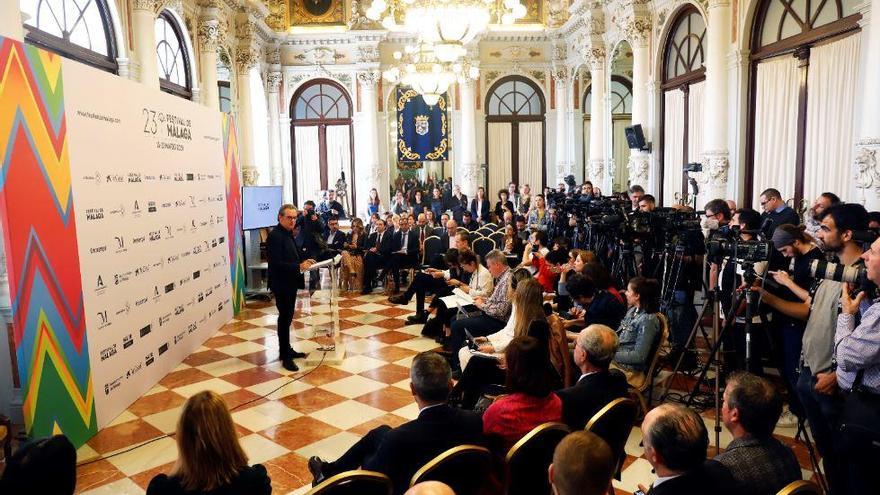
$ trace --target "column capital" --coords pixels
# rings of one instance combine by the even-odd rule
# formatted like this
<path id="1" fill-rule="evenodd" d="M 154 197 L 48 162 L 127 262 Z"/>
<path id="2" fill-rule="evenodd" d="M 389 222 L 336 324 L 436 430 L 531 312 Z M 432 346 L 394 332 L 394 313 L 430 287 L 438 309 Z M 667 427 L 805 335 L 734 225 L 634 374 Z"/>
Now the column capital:
<path id="1" fill-rule="evenodd" d="M 155 14 L 162 10 L 169 2 L 169 0 L 133 0 L 132 5 L 132 11 L 147 11 Z"/>
<path id="2" fill-rule="evenodd" d="M 220 25 L 219 21 L 215 18 L 203 17 L 199 19 L 197 29 L 197 34 L 201 51 L 213 51 L 217 49 L 221 38 Z"/>
<path id="3" fill-rule="evenodd" d="M 703 153 L 703 170 L 697 179 L 700 184 L 707 185 L 720 189 L 726 188 L 728 180 L 729 166 L 729 152 L 726 150 L 711 150 Z"/>
<path id="4" fill-rule="evenodd" d="M 570 82 L 570 72 L 567 67 L 562 64 L 554 64 L 551 70 L 552 76 L 557 86 L 564 86 Z"/>
<path id="5" fill-rule="evenodd" d="M 583 55 L 585 60 L 592 70 L 600 70 L 604 69 L 606 54 L 605 47 L 600 45 L 592 45 L 585 48 Z"/>
<path id="6" fill-rule="evenodd" d="M 357 80 L 362 89 L 375 90 L 378 83 L 381 78 L 381 73 L 378 71 L 363 71 L 357 73 Z"/>
<path id="7" fill-rule="evenodd" d="M 869 138 L 859 140 L 856 145 L 857 151 L 853 164 L 853 172 L 855 176 L 856 188 L 862 190 L 862 197 L 872 196 L 876 198 L 880 193 L 880 154 L 880 138 Z"/>
<path id="8" fill-rule="evenodd" d="M 724 7 L 730 7 L 731 3 L 730 0 L 708 0 L 708 10 L 711 10 L 715 8 Z"/>
<path id="9" fill-rule="evenodd" d="M 268 91 L 271 93 L 278 93 L 280 88 L 283 77 L 282 73 L 279 71 L 269 71 L 266 78 Z"/>
<path id="10" fill-rule="evenodd" d="M 651 36 L 651 21 L 648 17 L 632 16 L 625 19 L 621 22 L 620 27 L 629 42 L 635 47 L 643 48 L 647 46 Z"/>
<path id="11" fill-rule="evenodd" d="M 247 42 L 242 42 L 239 46 L 236 52 L 235 59 L 236 67 L 238 71 L 239 75 L 243 75 L 251 69 L 258 66 L 262 58 L 260 47 L 257 43 Z"/>
<path id="12" fill-rule="evenodd" d="M 628 169 L 630 180 L 632 184 L 647 185 L 649 180 L 650 154 L 639 150 L 631 150 L 627 167 Z"/>
<path id="13" fill-rule="evenodd" d="M 603 157 L 598 159 L 593 159 L 589 160 L 590 170 L 590 175 L 591 181 L 595 184 L 601 185 L 604 181 L 604 173 L 605 161 Z"/>

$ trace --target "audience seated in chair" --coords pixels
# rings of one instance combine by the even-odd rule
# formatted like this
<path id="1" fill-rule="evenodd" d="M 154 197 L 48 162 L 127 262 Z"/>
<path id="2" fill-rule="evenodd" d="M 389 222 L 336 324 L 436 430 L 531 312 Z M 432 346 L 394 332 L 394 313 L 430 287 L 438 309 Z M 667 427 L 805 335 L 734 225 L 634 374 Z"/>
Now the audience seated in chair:
<path id="1" fill-rule="evenodd" d="M 399 229 L 394 233 L 393 238 L 392 251 L 386 263 L 386 268 L 392 271 L 394 282 L 394 293 L 399 292 L 400 284 L 400 270 L 403 269 L 416 267 L 418 263 L 420 250 L 418 234 L 410 228 L 410 220 L 408 216 L 403 216 L 399 222 Z"/>
<path id="2" fill-rule="evenodd" d="M 486 435 L 497 441 L 493 446 L 505 452 L 531 430 L 541 424 L 560 420 L 562 415 L 562 402 L 552 391 L 561 383 L 550 362 L 548 348 L 535 337 L 517 337 L 509 344 L 505 353 L 505 362 L 507 370 L 506 387 L 509 394 L 498 398 L 485 412 L 483 418 L 483 428 Z"/>
<path id="3" fill-rule="evenodd" d="M 362 220 L 358 218 L 353 218 L 351 225 L 351 230 L 345 238 L 344 248 L 341 253 L 339 284 L 340 289 L 347 290 L 358 291 L 362 290 L 364 265 L 363 263 L 367 237 Z"/>
<path id="4" fill-rule="evenodd" d="M 367 241 L 366 250 L 364 257 L 364 279 L 363 283 L 362 294 L 367 294 L 372 291 L 378 270 L 385 268 L 387 260 L 393 248 L 393 233 L 386 231 L 386 222 L 381 219 L 376 219 L 374 230 Z"/>
<path id="5" fill-rule="evenodd" d="M 183 406 L 177 427 L 175 438 L 178 450 L 178 458 L 170 473 L 157 475 L 150 482 L 147 489 L 147 495 L 220 494 L 232 494 L 251 495 L 270 494 L 272 490 L 270 479 L 264 466 L 257 464 L 249 467 L 247 457 L 240 445 L 234 423 L 222 397 L 211 391 L 202 391 L 189 398 Z"/>
<path id="6" fill-rule="evenodd" d="M 627 310 L 625 298 L 612 283 L 607 267 L 597 262 L 591 262 L 584 266 L 582 274 L 592 281 L 595 291 L 594 296 L 588 302 L 584 316 L 584 325 L 597 324 L 603 324 L 614 329 L 618 328 Z M 568 290 L 571 294 L 572 290 L 569 285 Z"/>
<path id="7" fill-rule="evenodd" d="M 308 464 L 316 485 L 326 478 L 345 471 L 360 468 L 384 473 L 392 479 L 395 493 L 400 494 L 405 492 L 413 475 L 424 464 L 446 450 L 457 445 L 482 443 L 480 418 L 475 413 L 452 408 L 445 404 L 452 385 L 449 367 L 444 358 L 432 351 L 415 355 L 410 372 L 410 387 L 420 411 L 418 418 L 393 429 L 385 424 L 369 432 L 333 463 L 314 457 L 310 458 Z"/>
<path id="8" fill-rule="evenodd" d="M 430 307 L 436 307 L 442 297 L 449 295 L 454 287 L 448 282 L 452 280 L 461 281 L 468 281 L 468 275 L 461 267 L 459 259 L 461 255 L 457 249 L 448 249 L 444 256 L 444 265 L 448 268 L 444 270 L 429 268 L 422 272 L 417 273 L 407 289 L 404 293 L 390 297 L 389 302 L 406 305 L 416 295 L 416 313 L 406 319 L 407 324 L 427 323 L 427 313 L 425 309 L 425 298 L 428 291 L 433 292 L 434 296 Z"/>
<path id="9" fill-rule="evenodd" d="M 791 448 L 773 437 L 773 432 L 782 410 L 782 397 L 766 379 L 747 373 L 739 373 L 727 378 L 723 396 L 724 400 L 721 411 L 724 425 L 734 438 L 723 452 L 714 459 L 726 466 L 738 483 L 741 493 L 760 495 L 773 495 L 793 481 L 800 480 L 802 476 L 799 464 Z"/>
<path id="10" fill-rule="evenodd" d="M 652 466 L 657 476 L 649 492 L 644 486 L 639 486 L 642 491 L 651 495 L 730 495 L 739 494 L 736 483 L 727 468 L 717 461 L 705 459 L 709 442 L 708 433 L 704 421 L 696 411 L 677 404 L 663 404 L 650 411 L 646 416 L 641 427 L 645 457 Z"/>
<path id="11" fill-rule="evenodd" d="M 614 331 L 606 326 L 593 324 L 582 330 L 575 340 L 574 360 L 580 371 L 580 377 L 575 385 L 557 392 L 563 403 L 563 421 L 574 430 L 583 429 L 588 421 L 603 407 L 614 399 L 626 396 L 627 390 L 626 378 L 620 371 L 608 369 L 618 347 L 618 338 Z"/>
<path id="12" fill-rule="evenodd" d="M 606 494 L 616 467 L 616 461 L 610 448 L 605 441 L 593 433 L 585 431 L 574 431 L 561 441 L 554 451 L 553 461 L 548 470 L 549 479 L 555 495 L 602 495 Z"/>
<path id="13" fill-rule="evenodd" d="M 470 232 L 474 232 L 479 229 L 480 225 L 477 220 L 475 220 L 471 211 L 464 211 L 462 215 L 462 221 L 460 227 L 466 229 Z"/>
<path id="14" fill-rule="evenodd" d="M 0 483 L 0 494 L 73 495 L 76 487 L 76 449 L 67 437 L 60 435 L 41 439 L 21 445 L 11 458 L 5 459 L 6 465 Z"/>
<path id="15" fill-rule="evenodd" d="M 419 483 L 409 488 L 405 493 L 405 495 L 456 495 L 454 491 L 447 485 L 438 481 L 427 481 L 425 482 Z"/>
<path id="16" fill-rule="evenodd" d="M 659 286 L 656 280 L 642 277 L 635 277 L 629 281 L 626 297 L 629 308 L 617 331 L 619 338 L 619 345 L 613 361 L 613 366 L 621 370 L 626 374 L 628 383 L 635 388 L 639 388 L 646 378 L 644 373 L 648 367 L 651 351 L 654 346 L 661 331 L 660 322 L 656 314 L 658 310 Z"/>

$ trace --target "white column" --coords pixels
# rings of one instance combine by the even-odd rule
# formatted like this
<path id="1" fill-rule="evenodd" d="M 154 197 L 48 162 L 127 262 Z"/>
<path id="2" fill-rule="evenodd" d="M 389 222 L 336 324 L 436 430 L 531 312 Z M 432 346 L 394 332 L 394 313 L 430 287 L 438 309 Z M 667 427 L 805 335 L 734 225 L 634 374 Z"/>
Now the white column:
<path id="1" fill-rule="evenodd" d="M 648 85 L 650 68 L 650 51 L 648 41 L 650 34 L 650 24 L 647 24 L 647 31 L 633 28 L 630 33 L 630 42 L 633 54 L 633 78 L 632 125 L 641 125 L 646 141 L 650 141 L 650 126 Z M 631 184 L 636 184 L 647 188 L 650 181 L 649 175 L 650 152 L 635 149 L 631 149 L 628 167 Z"/>
<path id="2" fill-rule="evenodd" d="M 606 173 L 605 146 L 605 130 L 609 123 L 606 118 L 605 103 L 606 95 L 605 57 L 606 53 L 604 46 L 595 44 L 587 50 L 586 59 L 590 68 L 592 85 L 591 90 L 590 153 L 589 162 L 590 166 L 589 175 L 591 181 L 602 189 L 602 194 L 609 194 L 612 192 L 604 189 Z"/>
<path id="3" fill-rule="evenodd" d="M 140 82 L 158 90 L 159 84 L 158 63 L 156 51 L 155 29 L 156 13 L 161 4 L 161 0 L 133 0 L 131 21 L 134 43 L 134 50 L 135 56 L 140 66 Z"/>
<path id="4" fill-rule="evenodd" d="M 461 122 L 458 142 L 461 147 L 461 160 L 455 174 L 455 183 L 460 185 L 464 194 L 471 198 L 475 197 L 476 190 L 482 183 L 476 148 L 476 132 L 475 81 L 466 77 L 459 81 L 459 90 L 461 114 Z"/>
<path id="5" fill-rule="evenodd" d="M 555 154 L 556 159 L 555 174 L 555 182 L 549 185 L 555 186 L 558 184 L 564 182 L 564 178 L 571 173 L 572 165 L 569 154 L 569 149 L 568 114 L 567 116 L 569 84 L 570 80 L 566 67 L 559 67 L 554 70 L 553 75 L 555 90 L 556 125 Z"/>
<path id="6" fill-rule="evenodd" d="M 269 183 L 272 185 L 283 185 L 283 167 L 280 136 L 279 91 L 282 80 L 282 76 L 279 65 L 267 76 L 269 129 L 269 146 L 270 172 Z"/>
<path id="7" fill-rule="evenodd" d="M 203 15 L 199 20 L 198 29 L 200 68 L 201 90 L 201 103 L 210 108 L 219 109 L 219 100 L 217 80 L 217 48 L 219 40 L 219 22 L 217 18 L 217 7 L 204 9 Z"/>
<path id="8" fill-rule="evenodd" d="M 256 185 L 259 178 L 259 173 L 256 167 L 253 144 L 253 121 L 251 107 L 251 100 L 250 77 L 251 71 L 256 69 L 259 62 L 258 51 L 246 46 L 240 46 L 236 57 L 237 79 L 238 116 L 239 145 L 243 185 Z"/>
<path id="9" fill-rule="evenodd" d="M 880 209 L 880 117 L 880 95 L 876 92 L 880 84 L 880 64 L 870 62 L 862 66 L 864 80 L 863 85 L 862 114 L 854 162 L 854 171 L 858 198 L 869 211 Z M 867 40 L 863 41 L 863 46 L 868 55 L 861 60 L 876 61 L 880 55 L 880 0 L 873 0 L 870 11 L 862 14 L 868 16 L 868 27 Z"/>
<path id="10" fill-rule="evenodd" d="M 24 32 L 22 24 L 22 17 L 19 6 L 20 2 L 17 0 L 9 0 L 0 3 L 0 35 L 21 41 L 24 39 Z"/>
<path id="11" fill-rule="evenodd" d="M 385 167 L 380 163 L 379 154 L 379 137 L 377 120 L 378 116 L 377 95 L 377 84 L 381 75 L 376 71 L 359 72 L 357 77 L 360 88 L 360 102 L 362 115 L 363 131 L 362 135 L 356 137 L 357 160 L 363 160 L 363 167 L 357 167 L 366 171 L 366 177 L 349 180 L 357 191 L 355 195 L 360 204 L 352 204 L 352 209 L 358 212 L 362 218 L 366 218 L 366 200 L 369 196 L 370 189 L 376 188 L 386 209 L 391 207 L 387 200 L 387 190 L 383 185 L 383 178 L 386 174 Z"/>
<path id="12" fill-rule="evenodd" d="M 699 179 L 701 190 L 696 202 L 698 208 L 710 200 L 717 198 L 726 198 L 729 162 L 728 125 L 728 67 L 727 56 L 731 43 L 730 28 L 731 9 L 729 0 L 710 0 L 708 10 L 708 41 L 706 61 L 706 85 L 704 118 L 702 123 L 704 140 L 703 159 L 703 171 Z"/>

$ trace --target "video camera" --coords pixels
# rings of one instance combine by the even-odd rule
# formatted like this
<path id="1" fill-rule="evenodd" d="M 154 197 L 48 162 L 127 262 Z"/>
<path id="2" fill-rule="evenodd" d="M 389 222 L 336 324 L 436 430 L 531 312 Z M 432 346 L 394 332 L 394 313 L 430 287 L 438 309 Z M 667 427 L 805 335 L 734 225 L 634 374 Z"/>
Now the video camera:
<path id="1" fill-rule="evenodd" d="M 708 255 L 719 257 L 729 257 L 740 261 L 741 262 L 753 263 L 765 261 L 769 261 L 772 251 L 772 246 L 769 241 L 751 240 L 746 241 L 741 239 L 739 235 L 742 232 L 740 228 L 735 226 L 730 228 L 725 231 L 720 230 L 713 233 L 706 241 L 706 251 Z"/>

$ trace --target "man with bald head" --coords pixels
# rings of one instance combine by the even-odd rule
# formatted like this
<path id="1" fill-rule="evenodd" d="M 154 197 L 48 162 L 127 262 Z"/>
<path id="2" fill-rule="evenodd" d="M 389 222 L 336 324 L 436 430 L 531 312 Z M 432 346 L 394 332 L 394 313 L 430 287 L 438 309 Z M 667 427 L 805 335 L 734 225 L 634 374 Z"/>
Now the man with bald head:
<path id="1" fill-rule="evenodd" d="M 707 449 L 709 444 L 708 433 L 702 418 L 693 410 L 677 404 L 666 403 L 655 408 L 646 415 L 641 428 L 645 453 L 644 456 L 652 466 L 657 476 L 649 491 L 640 485 L 641 490 L 652 495 L 704 495 L 710 492 L 714 495 L 733 495 L 738 492 L 738 485 L 726 467 L 714 460 L 706 461 Z"/>
<path id="2" fill-rule="evenodd" d="M 455 495 L 455 493 L 447 484 L 437 481 L 425 481 L 417 484 L 411 487 L 404 495 Z"/>
<path id="3" fill-rule="evenodd" d="M 627 384 L 625 376 L 617 370 L 610 370 L 609 366 L 618 348 L 618 338 L 616 332 L 606 325 L 593 324 L 588 326 L 578 334 L 574 351 L 574 361 L 582 373 L 576 385 L 556 392 L 563 404 L 563 421 L 574 430 L 583 429 L 592 416 L 608 403 L 617 398 L 627 396 Z"/>
<path id="4" fill-rule="evenodd" d="M 548 473 L 553 495 L 603 495 L 607 493 L 613 476 L 617 467 L 617 461 L 607 443 L 597 435 L 591 432 L 581 430 L 571 433 L 560 442 L 555 449 L 552 462 L 548 469 Z"/>

